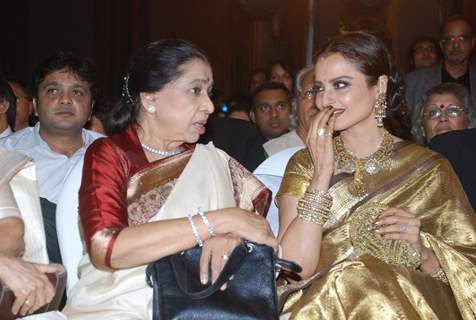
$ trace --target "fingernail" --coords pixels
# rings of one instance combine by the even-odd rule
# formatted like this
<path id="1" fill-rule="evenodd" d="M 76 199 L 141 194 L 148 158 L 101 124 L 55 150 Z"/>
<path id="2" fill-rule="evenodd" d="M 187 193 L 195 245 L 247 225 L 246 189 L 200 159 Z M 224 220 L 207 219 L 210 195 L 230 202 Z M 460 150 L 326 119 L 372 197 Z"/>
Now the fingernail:
<path id="1" fill-rule="evenodd" d="M 200 280 L 202 284 L 206 284 L 207 282 L 207 281 L 206 277 L 202 275 L 201 277 L 200 275 Z"/>
<path id="2" fill-rule="evenodd" d="M 382 224 L 382 221 L 380 220 L 378 220 L 373 223 L 375 224 L 373 225 L 378 226 Z"/>
<path id="3" fill-rule="evenodd" d="M 374 230 L 376 233 L 380 233 L 382 231 L 380 229 L 376 229 Z"/>

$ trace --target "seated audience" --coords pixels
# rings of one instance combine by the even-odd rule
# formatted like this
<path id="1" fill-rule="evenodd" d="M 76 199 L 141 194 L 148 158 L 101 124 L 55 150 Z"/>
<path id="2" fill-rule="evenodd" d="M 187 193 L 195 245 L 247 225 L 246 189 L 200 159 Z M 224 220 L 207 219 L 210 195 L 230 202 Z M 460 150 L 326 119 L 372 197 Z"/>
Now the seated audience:
<path id="1" fill-rule="evenodd" d="M 258 86 L 268 81 L 267 72 L 264 68 L 258 68 L 254 70 L 253 71 L 251 75 L 250 80 L 249 94 L 252 95 L 255 90 Z"/>
<path id="2" fill-rule="evenodd" d="M 248 121 L 250 121 L 249 113 L 250 111 L 250 106 L 251 102 L 248 96 L 244 94 L 235 94 L 228 100 L 228 118 L 237 119 Z"/>
<path id="3" fill-rule="evenodd" d="M 14 151 L 0 150 L 0 156 L 2 160 L 0 167 L 0 281 L 14 292 L 15 300 L 11 308 L 12 313 L 24 316 L 30 314 L 51 301 L 55 295 L 55 290 L 45 274 L 59 271 L 61 267 L 57 265 L 48 265 L 46 254 L 44 233 L 24 226 L 34 224 L 32 212 L 35 208 L 31 206 L 27 208 L 30 212 L 22 212 L 28 200 L 38 202 L 37 193 L 32 193 L 32 189 L 21 183 L 15 183 L 15 189 L 10 186 L 11 180 L 22 179 L 18 177 L 24 175 L 30 178 L 32 164 L 26 156 Z M 41 213 L 37 213 L 40 220 L 41 220 Z M 22 191 L 20 187 L 24 187 Z M 39 210 L 39 203 L 37 209 Z"/>
<path id="4" fill-rule="evenodd" d="M 413 71 L 418 69 L 431 67 L 435 65 L 438 61 L 440 56 L 438 43 L 432 38 L 423 36 L 415 39 L 411 47 L 410 62 L 410 70 Z"/>
<path id="5" fill-rule="evenodd" d="M 90 118 L 85 127 L 89 130 L 105 135 L 109 134 L 108 133 L 107 123 L 108 121 L 109 115 L 111 111 L 111 104 L 107 102 L 102 101 L 95 103 L 95 104 L 92 110 L 92 114 Z"/>
<path id="6" fill-rule="evenodd" d="M 314 89 L 314 66 L 311 65 L 306 67 L 299 71 L 296 77 L 295 84 L 296 84 L 295 91 L 297 95 L 296 99 L 297 103 L 296 103 L 298 123 L 297 129 L 284 134 L 279 137 L 267 141 L 263 146 L 268 156 L 270 156 L 282 150 L 293 147 L 304 146 L 307 136 L 311 119 L 316 115 L 318 111 L 315 105 L 315 100 L 316 92 Z"/>
<path id="7" fill-rule="evenodd" d="M 227 257 L 242 238 L 276 247 L 277 243 L 266 220 L 254 211 L 264 214 L 270 202 L 270 192 L 245 169 L 225 153 L 211 145 L 194 144 L 205 131 L 205 124 L 214 107 L 208 95 L 214 80 L 209 61 L 205 54 L 187 42 L 179 40 L 161 40 L 149 44 L 139 50 L 133 58 L 123 84 L 123 97 L 115 107 L 111 120 L 115 133 L 108 138 L 99 139 L 90 146 L 85 157 L 82 182 L 79 193 L 79 210 L 87 253 L 80 262 L 79 281 L 71 291 L 67 305 L 63 311 L 70 320 L 83 319 L 152 319 L 152 289 L 146 284 L 145 269 L 148 264 L 166 256 L 203 244 L 201 279 L 203 283 L 215 281 Z M 210 260 L 212 269 L 210 279 L 208 273 Z"/>
<path id="8" fill-rule="evenodd" d="M 82 128 L 90 117 L 92 107 L 96 98 L 96 83 L 94 70 L 90 62 L 71 53 L 59 52 L 48 58 L 39 64 L 34 74 L 32 87 L 35 112 L 39 118 L 39 122 L 33 127 L 28 127 L 0 140 L 0 147 L 18 151 L 32 158 L 37 168 L 38 186 L 46 235 L 48 254 L 51 262 L 62 263 L 57 240 L 55 218 L 56 202 L 66 176 L 75 163 L 83 156 L 88 146 L 101 135 Z"/>
<path id="9" fill-rule="evenodd" d="M 466 19 L 460 16 L 451 16 L 444 22 L 440 32 L 440 45 L 443 56 L 443 60 L 432 67 L 420 69 L 416 70 L 405 75 L 406 90 L 405 92 L 407 105 L 412 117 L 415 110 L 415 106 L 425 92 L 434 86 L 441 83 L 450 82 L 458 83 L 466 87 L 472 97 L 472 101 L 476 101 L 476 66 L 470 60 L 472 50 L 476 41 L 470 22 Z"/>
<path id="10" fill-rule="evenodd" d="M 18 131 L 29 126 L 30 126 L 31 118 L 33 114 L 34 109 L 33 104 L 31 93 L 27 89 L 27 88 L 16 81 L 9 79 L 8 82 L 16 97 L 16 115 L 15 120 L 14 131 Z"/>
<path id="11" fill-rule="evenodd" d="M 15 123 L 16 107 L 16 99 L 14 94 L 11 88 L 5 80 L 0 79 L 0 138 L 7 137 L 13 133 L 13 128 Z"/>
<path id="12" fill-rule="evenodd" d="M 283 62 L 282 61 L 279 61 L 272 63 L 269 69 L 269 73 L 268 78 L 270 82 L 278 82 L 283 84 L 287 89 L 290 93 L 292 93 L 293 87 L 293 73 L 289 66 Z"/>
<path id="13" fill-rule="evenodd" d="M 257 126 L 262 135 L 267 139 L 271 139 L 276 138 L 287 132 L 289 124 L 291 111 L 290 93 L 284 85 L 278 82 L 269 82 L 259 86 L 255 91 L 252 97 L 252 109 L 250 112 L 250 118 Z"/>
<path id="14" fill-rule="evenodd" d="M 412 131 L 415 141 L 424 145 L 430 142 L 433 137 L 440 134 L 451 131 L 476 127 L 476 120 L 469 94 L 465 87 L 459 84 L 453 83 L 444 83 L 435 86 L 426 92 L 416 106 L 414 117 L 412 120 Z"/>
<path id="15" fill-rule="evenodd" d="M 316 104 L 320 111 L 311 123 L 307 148 L 295 153 L 289 162 L 278 195 L 278 203 L 280 210 L 280 232 L 279 237 L 283 258 L 298 262 L 303 268 L 301 275 L 306 281 L 290 284 L 297 292 L 287 301 L 286 312 L 294 319 L 472 319 L 476 313 L 476 232 L 476 217 L 451 166 L 444 157 L 426 148 L 402 140 L 388 133 L 382 125 L 385 107 L 391 109 L 399 106 L 404 98 L 390 53 L 382 41 L 367 32 L 349 32 L 330 41 L 318 55 L 315 72 L 317 93 Z M 309 278 L 319 271 L 319 277 Z M 340 134 L 333 138 L 334 131 Z"/>

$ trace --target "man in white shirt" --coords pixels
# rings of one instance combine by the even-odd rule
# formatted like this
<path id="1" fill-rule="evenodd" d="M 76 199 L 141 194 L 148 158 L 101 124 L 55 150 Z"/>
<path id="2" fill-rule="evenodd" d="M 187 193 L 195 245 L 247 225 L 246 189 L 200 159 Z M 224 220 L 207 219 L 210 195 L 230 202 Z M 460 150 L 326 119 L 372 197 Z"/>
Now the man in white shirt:
<path id="1" fill-rule="evenodd" d="M 12 129 L 11 125 L 13 125 L 15 120 L 16 98 L 12 90 L 6 80 L 0 79 L 0 138 L 8 136 L 12 133 Z"/>
<path id="2" fill-rule="evenodd" d="M 71 53 L 60 52 L 44 60 L 37 68 L 34 75 L 32 92 L 34 108 L 39 121 L 34 127 L 28 127 L 17 132 L 6 138 L 0 139 L 0 147 L 17 150 L 33 158 L 36 165 L 39 194 L 43 213 L 47 243 L 48 254 L 51 262 L 61 263 L 61 256 L 59 250 L 56 232 L 55 215 L 57 199 L 65 180 L 71 169 L 83 156 L 88 146 L 101 135 L 83 128 L 91 115 L 97 92 L 95 76 L 92 64 L 89 60 L 78 57 Z"/>

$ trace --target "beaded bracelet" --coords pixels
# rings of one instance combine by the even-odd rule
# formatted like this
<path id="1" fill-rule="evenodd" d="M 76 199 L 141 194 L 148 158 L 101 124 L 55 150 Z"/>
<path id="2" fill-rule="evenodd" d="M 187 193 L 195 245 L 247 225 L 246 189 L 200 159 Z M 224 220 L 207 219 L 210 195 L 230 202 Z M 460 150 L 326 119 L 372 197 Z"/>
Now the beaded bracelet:
<path id="1" fill-rule="evenodd" d="M 208 232 L 211 237 L 216 236 L 216 233 L 213 227 L 210 223 L 206 216 L 204 211 L 203 208 L 199 207 L 198 208 L 197 210 L 203 222 L 206 227 Z"/>
<path id="2" fill-rule="evenodd" d="M 187 214 L 189 215 L 187 216 L 192 228 L 193 233 L 196 239 L 197 244 L 201 247 L 203 246 L 203 242 L 202 239 L 201 239 L 196 225 L 191 214 Z"/>

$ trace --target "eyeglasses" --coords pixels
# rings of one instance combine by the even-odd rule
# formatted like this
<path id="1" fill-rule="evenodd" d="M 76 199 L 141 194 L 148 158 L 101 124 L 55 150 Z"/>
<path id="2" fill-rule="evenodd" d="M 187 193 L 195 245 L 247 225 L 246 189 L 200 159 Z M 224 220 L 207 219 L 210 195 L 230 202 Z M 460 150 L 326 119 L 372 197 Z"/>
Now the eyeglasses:
<path id="1" fill-rule="evenodd" d="M 441 40 L 443 44 L 452 44 L 457 42 L 460 43 L 465 43 L 469 42 L 472 38 L 472 36 L 466 35 L 461 35 L 459 36 L 451 36 L 444 38 Z"/>
<path id="2" fill-rule="evenodd" d="M 440 105 L 442 106 L 436 107 L 436 106 L 424 114 L 426 118 L 431 120 L 438 119 L 445 113 L 446 116 L 450 118 L 457 118 L 462 114 L 463 110 L 462 108 L 456 105 L 448 105 L 445 109 L 445 105 Z"/>
<path id="3" fill-rule="evenodd" d="M 303 99 L 311 100 L 315 98 L 317 94 L 317 88 L 314 86 L 312 86 L 300 91 L 300 97 Z"/>

